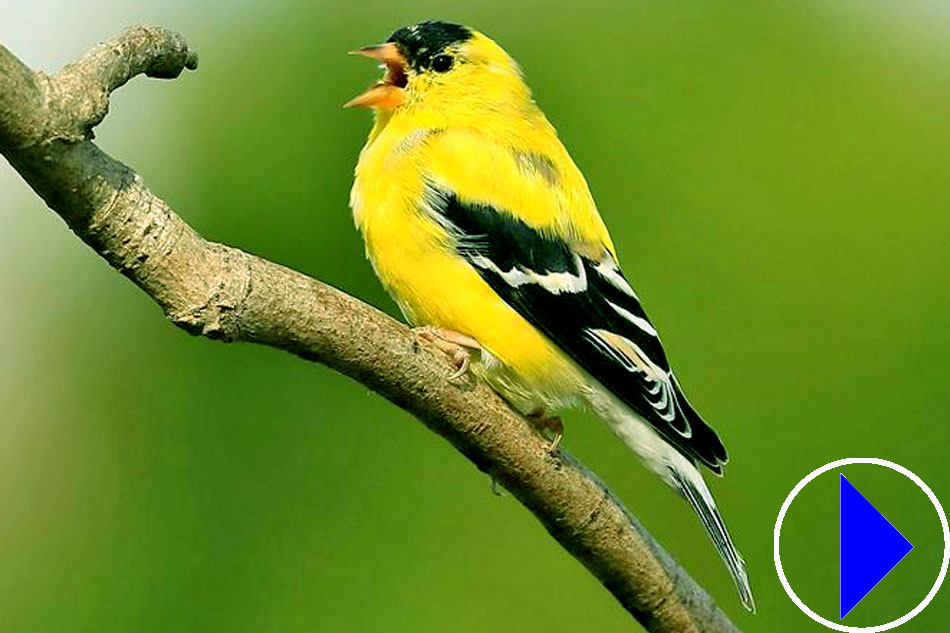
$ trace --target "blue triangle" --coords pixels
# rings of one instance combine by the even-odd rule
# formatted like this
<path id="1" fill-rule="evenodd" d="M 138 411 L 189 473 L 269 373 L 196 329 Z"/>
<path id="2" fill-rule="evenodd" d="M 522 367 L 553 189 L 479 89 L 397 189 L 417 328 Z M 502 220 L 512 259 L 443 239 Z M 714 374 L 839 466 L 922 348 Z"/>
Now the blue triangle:
<path id="1" fill-rule="evenodd" d="M 914 547 L 844 476 L 840 474 L 839 510 L 840 514 L 840 587 L 839 612 L 842 620 Z"/>

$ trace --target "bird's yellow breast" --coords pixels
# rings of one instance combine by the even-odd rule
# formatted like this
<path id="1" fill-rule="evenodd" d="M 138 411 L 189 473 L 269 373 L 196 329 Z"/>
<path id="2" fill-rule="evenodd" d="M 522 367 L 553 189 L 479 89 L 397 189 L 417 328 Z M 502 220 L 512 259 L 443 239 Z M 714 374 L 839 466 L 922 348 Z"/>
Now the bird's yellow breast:
<path id="1" fill-rule="evenodd" d="M 508 171 L 516 170 L 518 157 L 501 144 L 478 142 L 476 131 L 452 131 L 431 127 L 404 127 L 392 120 L 382 131 L 374 134 L 361 154 L 351 198 L 355 220 L 365 239 L 367 255 L 381 281 L 413 324 L 436 326 L 471 336 L 503 365 L 499 370 L 545 400 L 558 400 L 576 392 L 580 379 L 577 367 L 561 351 L 496 294 L 472 266 L 456 253 L 445 230 L 423 210 L 426 178 L 450 181 L 451 189 L 471 200 L 489 200 L 503 208 L 537 209 L 537 225 L 556 221 L 551 211 L 559 194 L 540 182 L 515 185 Z M 538 173 L 541 180 L 552 176 Z"/>

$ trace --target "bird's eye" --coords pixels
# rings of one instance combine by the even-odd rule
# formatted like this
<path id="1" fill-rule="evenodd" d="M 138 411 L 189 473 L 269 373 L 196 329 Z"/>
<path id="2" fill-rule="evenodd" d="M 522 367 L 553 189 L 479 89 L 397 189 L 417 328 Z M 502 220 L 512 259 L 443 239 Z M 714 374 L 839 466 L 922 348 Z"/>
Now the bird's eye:
<path id="1" fill-rule="evenodd" d="M 434 57 L 431 62 L 431 68 L 435 71 L 441 73 L 448 71 L 453 66 L 453 59 L 450 55 L 444 54 L 439 54 Z"/>

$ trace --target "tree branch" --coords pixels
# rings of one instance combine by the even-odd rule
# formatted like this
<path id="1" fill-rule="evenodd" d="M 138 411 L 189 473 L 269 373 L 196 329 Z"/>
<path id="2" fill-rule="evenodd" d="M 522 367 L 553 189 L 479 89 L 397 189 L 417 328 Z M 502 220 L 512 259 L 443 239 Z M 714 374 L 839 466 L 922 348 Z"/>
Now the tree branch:
<path id="1" fill-rule="evenodd" d="M 485 385 L 472 381 L 460 387 L 447 381 L 449 366 L 441 354 L 419 346 L 407 327 L 354 298 L 302 274 L 230 247 L 205 240 L 148 189 L 136 173 L 102 151 L 92 142 L 92 129 L 107 114 L 110 93 L 138 74 L 174 79 L 184 68 L 196 69 L 197 58 L 182 36 L 159 28 L 138 26 L 96 47 L 53 77 L 31 70 L 0 44 L 0 152 L 80 238 L 155 300 L 173 323 L 191 333 L 225 341 L 248 341 L 272 346 L 327 365 L 363 383 L 412 414 L 451 443 L 480 469 L 489 473 L 533 513 L 556 540 L 591 571 L 616 598 L 651 633 L 738 632 L 698 584 L 666 553 L 600 480 L 564 451 L 553 457 L 546 452 L 546 441 Z"/>

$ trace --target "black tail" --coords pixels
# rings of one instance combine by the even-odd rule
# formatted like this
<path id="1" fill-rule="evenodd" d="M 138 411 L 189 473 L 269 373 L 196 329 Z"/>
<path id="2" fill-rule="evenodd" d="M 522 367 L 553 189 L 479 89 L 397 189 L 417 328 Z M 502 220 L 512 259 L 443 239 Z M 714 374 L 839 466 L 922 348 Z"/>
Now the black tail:
<path id="1" fill-rule="evenodd" d="M 715 547 L 723 560 L 737 588 L 741 602 L 748 611 L 755 613 L 755 604 L 745 567 L 744 561 L 737 550 L 706 485 L 697 469 L 693 468 L 691 472 L 684 472 L 671 466 L 669 470 L 673 479 L 681 492 L 696 512 L 711 538 Z"/>

